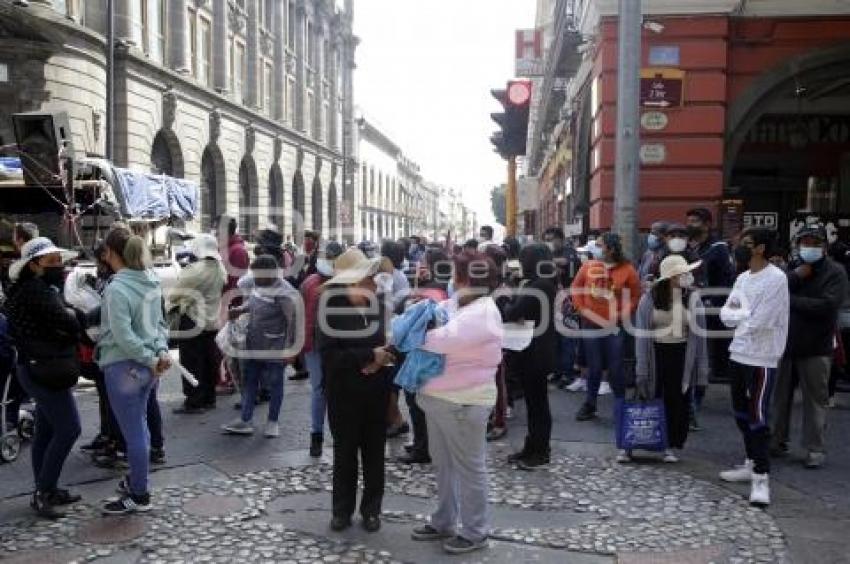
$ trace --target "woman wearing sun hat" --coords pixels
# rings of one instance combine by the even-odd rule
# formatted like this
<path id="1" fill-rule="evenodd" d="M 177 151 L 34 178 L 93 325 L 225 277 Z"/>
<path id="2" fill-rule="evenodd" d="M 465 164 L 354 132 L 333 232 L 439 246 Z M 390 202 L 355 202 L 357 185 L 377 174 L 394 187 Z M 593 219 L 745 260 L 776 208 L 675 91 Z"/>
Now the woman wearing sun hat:
<path id="1" fill-rule="evenodd" d="M 700 261 L 689 263 L 680 255 L 670 255 L 662 261 L 659 268 L 659 277 L 641 299 L 636 315 L 636 384 L 639 394 L 646 399 L 661 398 L 664 402 L 667 421 L 668 448 L 664 457 L 665 462 L 673 463 L 679 461 L 672 449 L 683 449 L 689 429 L 689 388 L 702 376 L 707 376 L 709 367 L 705 333 L 705 317 L 700 301 L 690 291 L 694 283 L 693 271 L 701 265 Z M 618 455 L 618 462 L 628 462 L 631 452 L 621 451 Z"/>
<path id="2" fill-rule="evenodd" d="M 38 237 L 25 243 L 21 249 L 21 259 L 10 265 L 10 278 L 15 281 L 10 288 L 6 305 L 10 330 L 18 352 L 17 376 L 21 386 L 36 401 L 35 432 L 32 449 L 32 464 L 36 489 L 30 505 L 39 515 L 52 519 L 63 517 L 64 513 L 57 507 L 77 502 L 81 498 L 57 487 L 64 463 L 80 433 L 80 420 L 72 390 L 79 374 L 76 356 L 81 330 L 76 314 L 63 302 L 61 288 L 64 282 L 64 261 L 74 257 L 75 253 L 56 247 L 48 238 Z"/>
<path id="3" fill-rule="evenodd" d="M 386 348 L 386 328 L 382 300 L 377 299 L 374 278 L 380 267 L 380 258 L 369 259 L 359 249 L 351 247 L 334 261 L 334 275 L 325 285 L 319 301 L 316 338 L 325 378 L 329 423 L 334 442 L 332 512 L 331 529 L 341 531 L 350 526 L 356 503 L 358 479 L 358 457 L 362 459 L 364 484 L 360 508 L 364 528 L 371 533 L 379 530 L 384 484 L 384 455 L 386 439 L 386 418 L 391 387 L 391 372 L 387 367 L 395 362 L 394 356 Z"/>

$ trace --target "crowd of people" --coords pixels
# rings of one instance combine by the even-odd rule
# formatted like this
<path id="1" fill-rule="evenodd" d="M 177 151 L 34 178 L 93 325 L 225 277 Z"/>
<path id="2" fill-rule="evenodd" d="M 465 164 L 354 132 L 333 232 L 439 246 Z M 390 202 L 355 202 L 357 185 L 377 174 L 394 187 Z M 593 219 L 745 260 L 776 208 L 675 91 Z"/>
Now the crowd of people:
<path id="1" fill-rule="evenodd" d="M 803 392 L 805 466 L 815 469 L 826 463 L 824 436 L 828 405 L 844 366 L 843 332 L 850 329 L 846 248 L 831 244 L 823 227 L 809 226 L 800 231 L 789 254 L 778 250 L 774 231 L 748 228 L 730 242 L 716 238 L 709 209 L 689 210 L 684 224 L 660 220 L 650 227 L 643 256 L 627 257 L 617 232 L 590 233 L 581 244 L 567 239 L 560 227 L 546 229 L 542 242 L 494 241 L 492 227 L 482 226 L 478 239 L 456 244 L 415 237 L 349 246 L 306 232 L 299 251 L 274 228 L 261 229 L 247 245 L 234 218 L 221 217 L 212 233 L 197 235 L 174 287 L 165 292 L 152 269 L 146 242 L 127 226 L 116 224 L 93 252 L 98 272 L 89 282 L 101 305 L 86 310 L 68 298 L 63 263 L 73 256 L 22 223 L 16 233 L 21 258 L 10 267 L 2 310 L 15 351 L 13 395 L 34 399 L 36 430 L 31 450 L 34 484 L 32 507 L 39 515 L 54 519 L 80 497 L 58 486 L 63 464 L 82 431 L 73 391 L 80 375 L 95 382 L 101 409 L 97 437 L 84 447 L 98 464 L 128 468 L 115 497 L 102 504 L 105 515 L 150 511 L 149 465 L 165 462 L 158 384 L 164 374 L 191 374 L 183 381 L 184 400 L 174 412 L 187 417 L 213 409 L 222 390 L 239 390 L 239 416 L 221 428 L 225 434 L 254 435 L 257 404 L 269 402 L 263 436 L 279 437 L 285 379 L 310 379 L 310 456 L 322 456 L 326 424 L 333 438 L 332 530 L 351 527 L 362 464 L 363 489 L 359 507 L 363 527 L 371 533 L 380 529 L 387 439 L 412 434 L 401 463 L 435 465 L 439 505 L 429 521 L 412 531 L 414 541 L 440 540 L 449 554 L 473 552 L 487 545 L 489 525 L 487 443 L 506 436 L 516 401 L 524 399 L 527 431 L 522 448 L 507 458 L 521 470 L 532 471 L 550 464 L 552 425 L 549 395 L 555 387 L 586 394 L 575 420 L 595 419 L 600 394 L 613 393 L 615 427 L 625 400 L 663 402 L 667 441 L 662 461 L 678 463 L 690 432 L 699 430 L 698 413 L 710 379 L 729 382 L 732 410 L 742 436 L 745 464 L 720 474 L 722 480 L 751 482 L 750 502 L 769 505 L 770 458 L 789 452 L 789 419 L 795 387 Z M 616 462 L 632 462 L 634 452 L 620 447 Z M 399 406 L 404 396 L 410 422 Z"/>

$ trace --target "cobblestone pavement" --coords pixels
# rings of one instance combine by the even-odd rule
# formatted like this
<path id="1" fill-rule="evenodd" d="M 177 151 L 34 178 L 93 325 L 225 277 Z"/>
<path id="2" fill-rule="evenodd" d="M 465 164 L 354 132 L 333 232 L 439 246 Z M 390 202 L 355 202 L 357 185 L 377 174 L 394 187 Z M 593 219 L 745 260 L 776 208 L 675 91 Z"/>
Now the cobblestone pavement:
<path id="1" fill-rule="evenodd" d="M 495 513 L 515 511 L 540 514 L 529 527 L 525 521 L 493 530 L 493 540 L 521 555 L 526 548 L 546 548 L 563 562 L 575 562 L 574 556 L 598 557 L 600 562 L 648 553 L 710 554 L 708 561 L 741 563 L 782 562 L 787 557 L 783 535 L 768 513 L 749 507 L 739 496 L 660 465 L 621 466 L 597 457 L 558 455 L 547 470 L 528 474 L 496 461 L 491 466 L 491 500 Z M 154 510 L 150 515 L 103 519 L 93 504 L 81 503 L 73 507 L 68 517 L 53 524 L 28 518 L 0 525 L 0 552 L 14 562 L 49 562 L 59 554 L 71 561 L 206 562 L 256 561 L 266 562 L 394 562 L 411 560 L 368 542 L 355 542 L 338 537 L 326 530 L 299 530 L 299 516 L 307 514 L 304 498 L 320 502 L 329 498 L 330 468 L 327 464 L 261 470 L 182 486 L 171 486 L 154 490 Z M 391 463 L 387 469 L 387 494 L 393 499 L 383 516 L 387 527 L 398 525 L 407 530 L 422 519 L 436 491 L 429 467 L 412 468 Z M 491 553 L 482 553 L 461 561 L 507 561 L 497 557 L 504 551 L 491 548 Z M 288 524 L 281 521 L 281 514 L 296 512 Z M 326 523 L 328 512 L 316 517 Z"/>

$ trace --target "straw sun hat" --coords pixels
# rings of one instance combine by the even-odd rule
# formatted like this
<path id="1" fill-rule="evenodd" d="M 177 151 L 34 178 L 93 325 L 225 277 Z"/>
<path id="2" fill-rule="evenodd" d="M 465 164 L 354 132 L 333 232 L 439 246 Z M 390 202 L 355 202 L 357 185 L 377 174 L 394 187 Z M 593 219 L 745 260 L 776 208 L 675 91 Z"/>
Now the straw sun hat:
<path id="1" fill-rule="evenodd" d="M 657 283 L 669 279 L 691 272 L 701 266 L 702 261 L 697 261 L 689 264 L 685 258 L 680 255 L 670 255 L 663 260 L 659 266 L 660 276 L 655 282 Z"/>
<path id="2" fill-rule="evenodd" d="M 368 259 L 357 247 L 351 247 L 334 260 L 334 276 L 325 284 L 330 285 L 350 285 L 355 284 L 361 281 L 365 278 L 375 275 L 380 268 L 381 258 Z"/>

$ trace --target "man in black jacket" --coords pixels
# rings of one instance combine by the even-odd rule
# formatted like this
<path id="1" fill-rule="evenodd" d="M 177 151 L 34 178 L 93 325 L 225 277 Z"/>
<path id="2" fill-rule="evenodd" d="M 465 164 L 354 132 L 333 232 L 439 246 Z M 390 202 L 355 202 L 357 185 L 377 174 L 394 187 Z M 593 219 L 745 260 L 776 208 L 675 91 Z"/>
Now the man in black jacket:
<path id="1" fill-rule="evenodd" d="M 791 263 L 787 274 L 790 294 L 790 324 L 785 357 L 781 365 L 774 398 L 773 453 L 780 454 L 788 451 L 789 424 L 794 388 L 792 373 L 796 369 L 803 397 L 803 446 L 807 451 L 806 468 L 820 468 L 825 460 L 824 436 L 828 403 L 828 384 L 834 351 L 838 309 L 844 303 L 848 288 L 847 274 L 842 266 L 826 256 L 827 236 L 822 228 L 806 228 L 797 237 L 799 258 Z"/>

